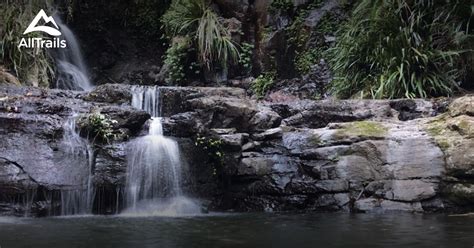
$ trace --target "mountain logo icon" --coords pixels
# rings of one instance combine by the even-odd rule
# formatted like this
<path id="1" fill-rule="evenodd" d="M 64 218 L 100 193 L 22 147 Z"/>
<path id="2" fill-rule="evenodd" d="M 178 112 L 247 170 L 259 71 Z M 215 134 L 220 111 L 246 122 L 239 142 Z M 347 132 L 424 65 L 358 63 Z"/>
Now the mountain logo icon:
<path id="1" fill-rule="evenodd" d="M 41 9 L 27 28 L 23 34 L 26 34 L 31 32 L 35 32 L 39 31 L 44 32 L 52 36 L 59 36 L 62 34 L 61 33 L 58 26 L 54 20 L 53 17 L 47 15 L 43 9 Z M 56 27 L 56 28 L 48 26 L 43 25 L 41 26 L 37 26 L 40 19 L 44 20 L 45 24 L 50 23 Z"/>

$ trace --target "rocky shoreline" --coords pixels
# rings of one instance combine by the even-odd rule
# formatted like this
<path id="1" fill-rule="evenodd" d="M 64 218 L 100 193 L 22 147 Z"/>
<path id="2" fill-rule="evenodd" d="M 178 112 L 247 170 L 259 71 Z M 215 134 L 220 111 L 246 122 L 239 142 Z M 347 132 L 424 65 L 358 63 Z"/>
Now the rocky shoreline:
<path id="1" fill-rule="evenodd" d="M 268 102 L 249 99 L 244 89 L 227 87 L 160 87 L 165 135 L 175 137 L 187 162 L 191 180 L 183 182 L 186 192 L 200 199 L 213 211 L 345 211 L 362 212 L 395 211 L 424 212 L 456 212 L 471 211 L 474 203 L 474 95 L 451 99 L 423 100 L 296 100 L 289 102 Z M 131 107 L 131 85 L 100 85 L 90 93 L 28 87 L 0 86 L 0 215 L 24 215 L 28 212 L 35 216 L 56 215 L 61 204 L 59 191 L 82 187 L 83 162 L 65 157 L 61 141 L 65 133 L 65 123 L 73 114 L 84 115 L 99 112 L 114 121 L 112 127 L 114 138 L 104 143 L 92 142 L 93 182 L 95 187 L 94 214 L 112 214 L 120 211 L 126 170 L 126 144 L 135 137 L 142 135 L 150 115 L 145 112 Z M 204 142 L 216 141 L 211 154 L 203 151 L 203 147 L 196 142 L 199 137 Z"/>

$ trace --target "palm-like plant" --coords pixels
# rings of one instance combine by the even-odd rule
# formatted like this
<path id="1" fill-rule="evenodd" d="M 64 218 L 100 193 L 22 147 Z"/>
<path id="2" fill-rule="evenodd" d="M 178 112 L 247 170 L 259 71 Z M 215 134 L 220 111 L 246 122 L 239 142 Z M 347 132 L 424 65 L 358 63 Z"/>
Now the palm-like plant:
<path id="1" fill-rule="evenodd" d="M 236 60 L 239 55 L 237 47 L 232 40 L 229 30 L 223 25 L 222 20 L 210 7 L 208 3 L 204 0 L 174 0 L 168 11 L 163 15 L 162 20 L 163 25 L 168 34 L 172 36 L 190 36 L 195 42 L 198 49 L 199 61 L 204 65 L 210 68 L 213 63 L 218 62 L 225 67 L 229 59 Z"/>

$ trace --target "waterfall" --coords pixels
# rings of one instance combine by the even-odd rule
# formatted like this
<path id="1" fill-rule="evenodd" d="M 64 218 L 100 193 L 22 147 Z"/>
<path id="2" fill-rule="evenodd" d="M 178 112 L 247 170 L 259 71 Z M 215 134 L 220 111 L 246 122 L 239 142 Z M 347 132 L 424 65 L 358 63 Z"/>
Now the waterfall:
<path id="1" fill-rule="evenodd" d="M 87 140 L 79 136 L 76 130 L 76 123 L 77 115 L 74 115 L 67 120 L 64 126 L 64 134 L 62 142 L 65 148 L 68 159 L 72 161 L 73 160 L 81 161 L 83 162 L 79 165 L 84 167 L 85 175 L 88 175 L 81 181 L 83 181 L 79 188 L 68 189 L 64 189 L 60 191 L 61 199 L 61 215 L 77 215 L 92 214 L 93 202 L 95 197 L 93 183 L 93 176 L 92 172 L 93 166 L 93 147 Z"/>
<path id="2" fill-rule="evenodd" d="M 56 21 L 62 34 L 61 38 L 67 41 L 67 48 L 58 48 L 54 55 L 57 65 L 57 80 L 56 87 L 58 88 L 72 90 L 90 90 L 93 86 L 89 79 L 89 74 L 82 55 L 78 41 L 73 33 L 57 14 L 54 18 Z"/>
<path id="3" fill-rule="evenodd" d="M 176 141 L 163 135 L 162 119 L 160 116 L 160 99 L 159 88 L 155 87 L 134 87 L 133 90 L 132 106 L 146 111 L 152 115 L 148 135 L 136 139 L 130 143 L 127 156 L 128 162 L 126 184 L 126 207 L 125 214 L 140 215 L 172 215 L 195 214 L 200 212 L 200 207 L 192 200 L 184 196 L 181 187 L 181 178 L 183 174 L 183 169 L 179 147 Z"/>

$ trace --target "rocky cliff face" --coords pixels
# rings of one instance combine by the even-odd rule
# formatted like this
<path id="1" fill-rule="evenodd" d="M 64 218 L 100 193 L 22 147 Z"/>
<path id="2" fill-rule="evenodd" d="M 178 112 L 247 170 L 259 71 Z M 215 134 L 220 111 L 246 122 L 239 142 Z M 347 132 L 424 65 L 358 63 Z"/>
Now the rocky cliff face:
<path id="1" fill-rule="evenodd" d="M 352 211 L 448 211 L 472 208 L 474 196 L 474 135 L 474 97 L 468 96 L 452 100 L 370 100 L 322 101 L 300 100 L 282 103 L 258 102 L 247 98 L 244 90 L 236 88 L 163 87 L 159 90 L 162 97 L 165 133 L 177 139 L 186 158 L 191 179 L 184 183 L 185 190 L 207 201 L 210 208 L 216 210 L 255 211 L 311 210 Z M 11 215 L 23 215 L 26 211 L 38 215 L 57 214 L 61 206 L 61 192 L 83 187 L 82 180 L 88 172 L 83 158 L 90 159 L 95 190 L 94 213 L 114 213 L 121 208 L 122 192 L 126 170 L 126 150 L 128 141 L 143 134 L 149 114 L 130 107 L 131 97 L 129 85 L 103 85 L 88 93 L 31 88 L 1 87 L 0 94 L 0 212 Z M 65 155 L 64 137 L 67 133 L 66 124 L 73 114 L 88 115 L 93 112 L 99 112 L 114 121 L 110 131 L 115 134 L 109 141 L 100 143 L 89 140 L 93 151 L 85 157 L 72 158 Z"/>

